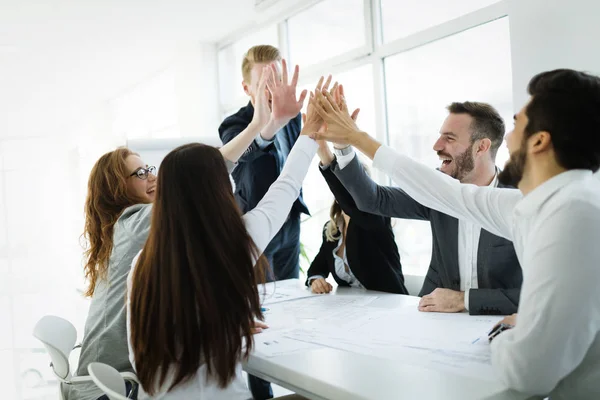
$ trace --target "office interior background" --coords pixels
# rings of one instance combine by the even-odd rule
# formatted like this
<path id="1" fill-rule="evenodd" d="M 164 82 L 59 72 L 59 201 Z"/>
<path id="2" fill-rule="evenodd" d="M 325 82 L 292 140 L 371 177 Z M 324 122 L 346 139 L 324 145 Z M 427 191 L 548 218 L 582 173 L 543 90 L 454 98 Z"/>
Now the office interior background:
<path id="1" fill-rule="evenodd" d="M 102 153 L 128 143 L 169 143 L 186 138 L 215 143 L 219 122 L 249 101 L 242 91 L 240 66 L 244 51 L 256 43 L 277 45 L 291 65 L 300 64 L 299 90 L 312 87 L 321 75 L 330 73 L 345 86 L 350 107 L 360 107 L 359 126 L 385 143 L 435 168 L 440 163 L 432 148 L 450 101 L 488 101 L 500 111 L 510 131 L 513 115 L 527 100 L 526 83 L 535 73 L 560 66 L 600 73 L 598 50 L 600 3 L 592 0 L 224 0 L 101 0 L 0 0 L 0 397 L 19 400 L 54 399 L 57 386 L 41 344 L 30 335 L 35 322 L 45 314 L 61 315 L 76 324 L 80 341 L 89 303 L 83 296 L 82 248 L 83 208 L 90 168 Z M 305 271 L 319 248 L 323 223 L 327 220 L 332 198 L 318 170 L 316 158 L 303 187 L 312 216 L 302 222 L 302 239 L 306 255 L 301 264 Z M 428 222 L 396 221 L 394 226 L 405 275 L 417 280 L 424 276 L 430 260 L 431 236 Z M 509 154 L 504 146 L 497 156 L 497 166 L 503 166 Z M 372 170 L 377 181 L 388 184 L 387 178 Z"/>

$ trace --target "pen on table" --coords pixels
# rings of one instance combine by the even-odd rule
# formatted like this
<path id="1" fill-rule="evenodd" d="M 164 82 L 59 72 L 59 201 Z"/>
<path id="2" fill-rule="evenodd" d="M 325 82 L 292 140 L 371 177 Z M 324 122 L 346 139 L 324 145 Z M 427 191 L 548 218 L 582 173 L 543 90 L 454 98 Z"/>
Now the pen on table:
<path id="1" fill-rule="evenodd" d="M 269 308 L 261 307 L 261 312 L 264 312 L 269 311 Z"/>

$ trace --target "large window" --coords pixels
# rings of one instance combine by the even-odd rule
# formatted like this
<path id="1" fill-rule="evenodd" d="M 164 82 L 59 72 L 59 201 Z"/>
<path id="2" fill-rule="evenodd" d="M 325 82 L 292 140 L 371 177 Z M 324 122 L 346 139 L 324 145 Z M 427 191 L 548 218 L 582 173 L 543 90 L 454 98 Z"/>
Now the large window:
<path id="1" fill-rule="evenodd" d="M 364 0 L 326 0 L 288 19 L 288 33 L 291 61 L 302 66 L 310 66 L 366 45 L 365 30 Z"/>
<path id="2" fill-rule="evenodd" d="M 381 14 L 383 30 L 383 37 L 386 42 L 405 37 L 423 30 L 443 23 L 498 2 L 500 0 L 459 0 L 455 1 L 439 0 L 381 0 Z"/>
<path id="3" fill-rule="evenodd" d="M 333 201 L 333 197 L 319 171 L 319 160 L 316 156 L 303 184 L 304 190 L 304 198 L 312 216 L 303 221 L 301 233 L 301 240 L 308 256 L 311 259 L 316 255 L 321 244 L 321 234 L 324 223 L 329 219 L 329 209 Z M 371 65 L 367 64 L 335 75 L 335 80 L 344 85 L 348 105 L 350 109 L 361 108 L 357 124 L 366 132 L 375 132 L 375 119 L 373 74 Z M 298 90 L 299 94 L 304 89 L 313 90 L 315 82 L 304 86 Z M 307 262 L 303 259 L 302 266 L 307 266 Z M 306 111 L 307 102 L 306 101 L 302 112 Z"/>
<path id="4" fill-rule="evenodd" d="M 508 19 L 504 18 L 469 30 L 421 47 L 389 57 L 385 61 L 388 127 L 389 137 L 391 146 L 434 168 L 440 165 L 439 158 L 432 148 L 439 135 L 439 129 L 447 115 L 446 106 L 454 101 L 480 101 L 489 103 L 498 109 L 508 127 L 512 126 L 513 107 L 512 102 L 512 86 Z M 402 252 L 404 270 L 409 273 L 424 273 L 430 258 L 431 248 L 430 224 L 423 222 L 397 220 L 395 227 L 397 241 Z M 506 147 L 502 145 L 497 156 L 497 165 L 503 166 L 508 157 Z"/>
<path id="5" fill-rule="evenodd" d="M 279 42 L 291 66 L 298 64 L 301 69 L 299 90 L 312 89 L 320 75 L 333 74 L 334 79 L 345 85 L 349 109 L 360 108 L 359 127 L 391 146 L 434 168 L 439 164 L 438 158 L 432 148 L 447 112 L 445 108 L 450 102 L 471 100 L 488 102 L 499 110 L 509 129 L 513 112 L 511 58 L 507 0 L 462 0 L 451 2 L 431 0 L 323 0 L 299 12 L 282 18 L 278 24 L 264 29 L 265 34 L 252 33 L 233 43 L 228 42 L 220 46 L 219 62 L 222 112 L 229 114 L 246 101 L 240 87 L 239 60 L 234 61 L 232 54 L 242 54 L 246 48 L 264 41 L 267 36 L 275 43 Z M 323 224 L 327 221 L 332 197 L 318 169 L 316 157 L 303 185 L 305 199 L 313 215 L 303 221 L 301 238 L 310 259 L 319 249 Z M 405 274 L 426 274 L 431 255 L 431 236 L 429 223 L 400 220 L 393 220 Z M 503 166 L 508 157 L 506 147 L 502 145 L 497 156 L 497 165 Z M 374 178 L 384 185 L 390 181 L 378 171 L 372 171 Z M 230 68 L 235 68 L 238 78 L 223 83 L 222 77 L 231 75 Z M 241 50 L 229 54 L 236 45 Z"/>
<path id="6" fill-rule="evenodd" d="M 512 94 L 511 58 L 508 25 L 508 19 L 504 18 L 437 41 L 432 43 L 385 59 L 388 129 L 391 146 L 433 167 L 438 166 L 439 162 L 437 154 L 431 149 L 439 134 L 439 129 L 447 113 L 445 107 L 453 101 L 480 101 L 489 103 L 497 108 L 510 127 L 513 115 Z M 507 154 L 501 152 L 498 157 L 499 165 L 503 165 Z"/>

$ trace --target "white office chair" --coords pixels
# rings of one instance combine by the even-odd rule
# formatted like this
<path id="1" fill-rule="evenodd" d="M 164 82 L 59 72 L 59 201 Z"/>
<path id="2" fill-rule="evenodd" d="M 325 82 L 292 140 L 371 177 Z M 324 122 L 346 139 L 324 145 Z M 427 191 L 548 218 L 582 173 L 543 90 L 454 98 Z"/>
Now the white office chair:
<path id="1" fill-rule="evenodd" d="M 106 364 L 94 362 L 88 365 L 88 371 L 93 380 L 100 389 L 107 395 L 110 400 L 129 400 L 126 396 L 126 386 L 125 381 L 119 372 L 112 367 Z"/>
<path id="2" fill-rule="evenodd" d="M 33 336 L 42 342 L 49 354 L 51 359 L 51 366 L 54 373 L 60 381 L 59 390 L 59 399 L 63 400 L 62 391 L 62 384 L 73 385 L 92 381 L 91 376 L 73 376 L 69 362 L 69 355 L 74 347 L 77 336 L 76 328 L 68 321 L 62 318 L 55 316 L 48 315 L 41 318 L 34 327 Z M 130 372 L 124 372 L 120 374 L 122 378 L 132 382 L 139 383 L 136 375 Z"/>

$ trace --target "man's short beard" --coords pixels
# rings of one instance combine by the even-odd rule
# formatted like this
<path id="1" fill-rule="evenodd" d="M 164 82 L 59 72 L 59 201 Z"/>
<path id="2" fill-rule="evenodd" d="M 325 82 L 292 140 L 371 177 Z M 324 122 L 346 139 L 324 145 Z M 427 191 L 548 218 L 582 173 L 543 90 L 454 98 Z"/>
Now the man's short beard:
<path id="1" fill-rule="evenodd" d="M 504 185 L 511 186 L 516 188 L 522 179 L 526 162 L 526 157 L 527 153 L 526 149 L 525 140 L 516 152 L 512 154 L 510 158 L 505 165 L 504 169 L 499 173 L 498 177 L 498 181 Z"/>

